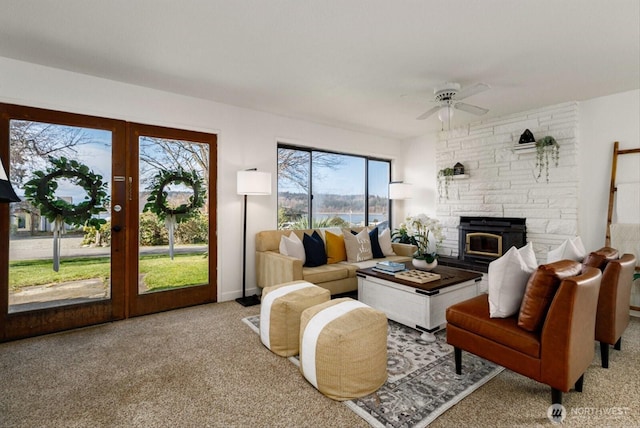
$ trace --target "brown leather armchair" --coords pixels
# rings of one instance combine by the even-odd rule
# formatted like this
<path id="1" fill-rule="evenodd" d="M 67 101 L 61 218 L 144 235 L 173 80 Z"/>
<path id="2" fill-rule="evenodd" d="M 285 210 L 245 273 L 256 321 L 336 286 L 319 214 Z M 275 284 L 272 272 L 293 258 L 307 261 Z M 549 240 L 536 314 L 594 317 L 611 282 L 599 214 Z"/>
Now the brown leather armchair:
<path id="1" fill-rule="evenodd" d="M 618 258 L 618 251 L 610 247 L 604 247 L 589 254 L 582 263 L 586 265 L 596 267 L 602 270 L 602 277 L 597 310 L 595 333 L 595 340 L 600 342 L 600 350 L 603 369 L 609 367 L 609 346 L 614 344 L 614 349 L 620 350 L 622 335 L 630 322 L 630 298 L 634 272 L 637 260 L 633 254 L 625 254 Z"/>
<path id="2" fill-rule="evenodd" d="M 562 403 L 562 392 L 568 392 L 573 385 L 577 391 L 582 391 L 584 373 L 593 360 L 595 324 L 601 273 L 598 269 L 567 260 L 539 266 L 529 279 L 519 314 L 506 318 L 490 318 L 489 311 L 488 295 L 484 294 L 447 308 L 447 342 L 454 346 L 456 373 L 461 374 L 463 349 L 518 373 L 550 386 L 552 390 L 552 403 Z"/>

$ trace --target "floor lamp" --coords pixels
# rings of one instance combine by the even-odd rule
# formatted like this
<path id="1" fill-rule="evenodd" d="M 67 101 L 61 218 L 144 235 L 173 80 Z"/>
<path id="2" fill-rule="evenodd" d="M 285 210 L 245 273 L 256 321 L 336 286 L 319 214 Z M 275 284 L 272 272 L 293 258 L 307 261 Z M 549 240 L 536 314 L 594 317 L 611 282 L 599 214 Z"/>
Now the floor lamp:
<path id="1" fill-rule="evenodd" d="M 243 209 L 243 265 L 242 290 L 242 297 L 235 300 L 243 306 L 251 306 L 260 304 L 260 298 L 256 295 L 250 296 L 246 296 L 246 241 L 247 219 L 247 195 L 271 195 L 271 173 L 267 172 L 259 172 L 254 168 L 237 172 L 237 194 L 244 196 Z"/>
<path id="2" fill-rule="evenodd" d="M 20 202 L 21 201 L 15 192 L 10 182 L 9 181 L 1 159 L 0 160 L 0 203 Z"/>

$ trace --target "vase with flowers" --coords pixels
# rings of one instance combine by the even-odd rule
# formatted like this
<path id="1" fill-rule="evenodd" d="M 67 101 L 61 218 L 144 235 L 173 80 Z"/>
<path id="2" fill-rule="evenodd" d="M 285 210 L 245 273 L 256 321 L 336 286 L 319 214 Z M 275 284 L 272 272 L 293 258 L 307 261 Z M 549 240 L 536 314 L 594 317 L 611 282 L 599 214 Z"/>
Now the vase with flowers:
<path id="1" fill-rule="evenodd" d="M 417 269 L 430 270 L 434 269 L 437 265 L 437 250 L 441 244 L 444 238 L 441 225 L 439 221 L 424 214 L 419 214 L 415 216 L 408 216 L 402 224 L 394 231 L 392 235 L 395 241 L 415 245 L 418 249 L 414 252 L 412 263 Z"/>

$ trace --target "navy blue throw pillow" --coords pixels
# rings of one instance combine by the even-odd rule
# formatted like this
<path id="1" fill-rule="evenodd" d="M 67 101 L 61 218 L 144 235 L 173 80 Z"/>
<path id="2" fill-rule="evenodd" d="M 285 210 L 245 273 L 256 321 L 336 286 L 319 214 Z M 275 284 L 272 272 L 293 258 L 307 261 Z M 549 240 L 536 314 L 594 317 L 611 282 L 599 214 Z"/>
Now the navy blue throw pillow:
<path id="1" fill-rule="evenodd" d="M 371 243 L 372 255 L 373 258 L 384 258 L 385 256 L 381 249 L 379 242 L 378 228 L 377 227 L 372 230 L 369 233 Z"/>
<path id="2" fill-rule="evenodd" d="M 324 243 L 317 231 L 314 231 L 311 236 L 305 233 L 303 237 L 303 244 L 305 251 L 306 261 L 304 266 L 309 267 L 313 267 L 325 265 L 327 262 L 327 258 Z"/>

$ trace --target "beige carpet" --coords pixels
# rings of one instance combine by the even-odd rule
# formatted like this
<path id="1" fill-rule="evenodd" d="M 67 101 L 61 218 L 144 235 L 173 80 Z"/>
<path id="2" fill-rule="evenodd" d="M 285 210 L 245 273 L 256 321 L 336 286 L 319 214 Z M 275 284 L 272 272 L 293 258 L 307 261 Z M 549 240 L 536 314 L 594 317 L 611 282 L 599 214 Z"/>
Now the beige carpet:
<path id="1" fill-rule="evenodd" d="M 190 308 L 122 321 L 54 335 L 0 344 L 0 427 L 274 427 L 359 427 L 368 425 L 344 405 L 326 398 L 309 385 L 289 361 L 273 354 L 261 345 L 259 337 L 241 322 L 242 318 L 259 313 L 259 307 L 244 308 L 233 301 Z M 610 370 L 600 368 L 597 356 L 586 375 L 584 392 L 565 394 L 565 406 L 569 413 L 565 426 L 640 426 L 640 321 L 635 318 L 623 338 L 623 351 L 610 351 Z M 431 426 L 552 426 L 546 416 L 550 395 L 547 387 L 506 370 L 437 419 Z"/>

